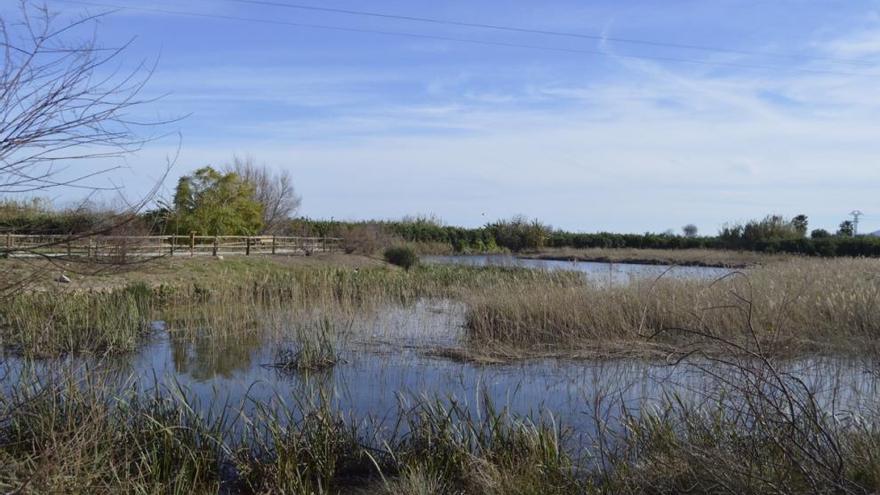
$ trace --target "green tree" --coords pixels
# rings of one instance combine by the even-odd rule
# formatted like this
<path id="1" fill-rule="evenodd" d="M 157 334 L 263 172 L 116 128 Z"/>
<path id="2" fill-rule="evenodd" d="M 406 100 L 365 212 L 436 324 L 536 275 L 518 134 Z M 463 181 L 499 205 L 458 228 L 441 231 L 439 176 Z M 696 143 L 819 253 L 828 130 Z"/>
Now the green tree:
<path id="1" fill-rule="evenodd" d="M 853 237 L 855 232 L 854 226 L 853 222 L 849 220 L 844 220 L 839 226 L 837 233 L 837 235 L 842 236 Z"/>
<path id="2" fill-rule="evenodd" d="M 500 220 L 485 227 L 495 240 L 498 245 L 509 249 L 513 251 L 519 251 L 527 249 L 537 249 L 543 247 L 551 232 L 551 227 L 542 224 L 536 219 L 531 221 L 524 216 L 520 215 L 508 220 Z"/>
<path id="3" fill-rule="evenodd" d="M 253 235 L 259 232 L 263 225 L 263 206 L 255 199 L 254 185 L 232 172 L 222 174 L 208 165 L 189 175 L 180 178 L 175 192 L 170 227 L 179 234 L 188 234 L 195 231 L 200 235 Z"/>
<path id="4" fill-rule="evenodd" d="M 808 218 L 805 214 L 801 214 L 794 217 L 791 221 L 793 227 L 801 236 L 805 236 L 808 230 Z"/>

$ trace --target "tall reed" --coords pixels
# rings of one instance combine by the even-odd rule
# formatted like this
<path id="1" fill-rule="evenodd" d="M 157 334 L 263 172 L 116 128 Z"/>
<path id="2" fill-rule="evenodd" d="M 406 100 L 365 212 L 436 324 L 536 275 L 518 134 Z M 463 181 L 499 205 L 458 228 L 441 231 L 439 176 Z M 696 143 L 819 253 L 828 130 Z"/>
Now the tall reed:
<path id="1" fill-rule="evenodd" d="M 492 293 L 473 293 L 466 299 L 468 336 L 475 342 L 492 342 L 528 350 L 603 348 L 628 348 L 633 350 L 686 345 L 695 341 L 694 329 L 703 331 L 702 342 L 709 333 L 713 338 L 757 341 L 780 352 L 794 352 L 806 350 L 832 350 L 848 352 L 872 348 L 880 335 L 880 265 L 875 260 L 839 259 L 832 260 L 800 259 L 794 261 L 738 272 L 716 280 L 649 279 L 613 286 L 600 285 L 560 287 L 513 283 Z"/>
<path id="2" fill-rule="evenodd" d="M 66 293 L 32 292 L 5 300 L 0 313 L 0 343 L 31 356 L 48 356 L 81 352 L 118 353 L 134 350 L 142 337 L 148 332 L 152 303 L 152 291 L 142 284 L 134 284 L 117 291 L 88 293 Z"/>
<path id="3" fill-rule="evenodd" d="M 368 418 L 352 418 L 331 410 L 326 399 L 311 403 L 306 397 L 254 403 L 251 412 L 231 404 L 199 404 L 177 385 L 157 386 L 144 394 L 136 383 L 103 382 L 93 374 L 86 380 L 65 373 L 46 380 L 27 375 L 0 402 L 0 457 L 6 468 L 0 472 L 0 490 L 19 493 L 69 492 L 110 493 L 288 493 L 295 494 L 396 492 L 416 482 L 463 493 L 570 493 L 580 487 L 570 458 L 560 446 L 560 431 L 554 427 L 489 409 L 479 416 L 446 400 L 422 398 L 399 408 L 400 421 L 390 429 Z"/>
<path id="4" fill-rule="evenodd" d="M 39 291 L 25 292 L 0 301 L 0 345 L 30 356 L 52 356 L 68 353 L 118 353 L 134 350 L 148 332 L 151 320 L 164 320 L 168 329 L 180 336 L 232 336 L 264 329 L 289 327 L 316 308 L 330 308 L 335 315 L 345 315 L 387 304 L 409 304 L 427 297 L 460 297 L 472 291 L 496 291 L 511 283 L 532 283 L 550 287 L 582 284 L 575 274 L 534 272 L 524 269 L 487 268 L 483 269 L 443 266 L 425 266 L 406 272 L 385 269 L 303 268 L 274 272 L 238 273 L 233 280 L 207 277 L 194 283 L 147 285 L 141 283 L 114 290 L 96 291 Z"/>

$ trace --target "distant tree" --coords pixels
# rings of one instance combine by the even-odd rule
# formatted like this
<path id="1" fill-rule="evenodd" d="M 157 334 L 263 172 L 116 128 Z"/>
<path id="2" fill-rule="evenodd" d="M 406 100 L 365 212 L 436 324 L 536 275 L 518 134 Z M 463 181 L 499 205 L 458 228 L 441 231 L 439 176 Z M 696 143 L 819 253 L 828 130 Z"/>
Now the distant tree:
<path id="1" fill-rule="evenodd" d="M 744 228 L 742 224 L 738 223 L 725 223 L 719 232 L 718 237 L 726 247 L 738 247 L 743 241 L 743 234 Z"/>
<path id="2" fill-rule="evenodd" d="M 842 236 L 853 237 L 855 233 L 855 230 L 853 222 L 849 220 L 844 220 L 839 226 L 837 233 L 837 235 Z"/>
<path id="3" fill-rule="evenodd" d="M 684 226 L 683 225 L 682 230 L 684 236 L 689 238 L 696 237 L 698 233 L 698 229 L 696 225 L 692 224 L 688 224 Z"/>
<path id="4" fill-rule="evenodd" d="M 196 170 L 193 174 L 181 177 L 176 188 L 173 205 L 170 209 L 169 227 L 178 234 L 186 234 L 196 232 L 201 235 L 253 235 L 261 231 L 263 224 L 263 205 L 254 198 L 254 186 L 234 173 L 222 173 L 209 166 Z"/>
<path id="5" fill-rule="evenodd" d="M 254 190 L 254 199 L 262 205 L 263 214 L 262 221 L 262 233 L 278 233 L 287 227 L 290 220 L 295 214 L 301 204 L 301 197 L 296 193 L 290 172 L 286 170 L 274 171 L 265 165 L 258 165 L 253 157 L 249 156 L 244 157 L 234 156 L 232 162 L 224 166 L 224 173 L 234 173 L 243 180 L 251 184 Z"/>
<path id="6" fill-rule="evenodd" d="M 410 224 L 423 225 L 433 227 L 443 227 L 445 224 L 441 218 L 435 214 L 420 214 L 416 215 L 407 215 L 401 218 L 399 223 L 404 224 Z"/>
<path id="7" fill-rule="evenodd" d="M 541 223 L 536 219 L 531 221 L 526 216 L 518 215 L 509 220 L 502 220 L 489 224 L 485 228 L 491 234 L 498 246 L 504 247 L 514 251 L 520 251 L 526 249 L 537 249 L 544 246 L 552 230 L 550 227 Z"/>
<path id="8" fill-rule="evenodd" d="M 794 217 L 791 221 L 793 227 L 801 236 L 805 236 L 808 230 L 808 218 L 805 214 L 801 214 Z"/>
<path id="9" fill-rule="evenodd" d="M 810 234 L 810 238 L 817 239 L 831 237 L 831 233 L 824 229 L 814 229 Z"/>
<path id="10" fill-rule="evenodd" d="M 757 221 L 751 221 L 746 224 L 743 235 L 750 242 L 797 237 L 800 235 L 791 221 L 787 221 L 780 215 L 768 215 L 763 220 Z"/>
<path id="11" fill-rule="evenodd" d="M 725 246 L 735 248 L 753 248 L 756 244 L 768 241 L 799 238 L 804 235 L 796 226 L 794 220 L 789 221 L 780 215 L 768 215 L 760 220 L 752 220 L 743 225 L 739 223 L 725 224 L 719 234 L 719 238 Z"/>

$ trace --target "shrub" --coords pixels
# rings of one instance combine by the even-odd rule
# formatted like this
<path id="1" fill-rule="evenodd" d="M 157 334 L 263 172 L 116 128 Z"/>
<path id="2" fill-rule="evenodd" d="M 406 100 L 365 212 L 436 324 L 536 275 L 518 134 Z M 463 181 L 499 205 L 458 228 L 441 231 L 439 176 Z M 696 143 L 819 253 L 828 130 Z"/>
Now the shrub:
<path id="1" fill-rule="evenodd" d="M 514 251 L 520 251 L 530 249 L 538 249 L 544 247 L 547 240 L 550 236 L 551 231 L 550 227 L 542 224 L 537 220 L 529 220 L 521 215 L 508 220 L 503 220 L 487 225 L 486 228 L 493 236 L 498 246 L 504 247 Z"/>
<path id="2" fill-rule="evenodd" d="M 385 249 L 384 256 L 385 260 L 390 263 L 403 268 L 408 271 L 411 267 L 416 265 L 419 261 L 418 255 L 416 253 L 413 249 L 407 246 L 397 246 Z"/>
<path id="3" fill-rule="evenodd" d="M 399 240 L 396 236 L 389 232 L 381 224 L 361 223 L 348 225 L 339 230 L 339 234 L 342 238 L 343 248 L 346 253 L 350 254 L 355 253 L 360 254 L 371 255 L 389 246 Z"/>

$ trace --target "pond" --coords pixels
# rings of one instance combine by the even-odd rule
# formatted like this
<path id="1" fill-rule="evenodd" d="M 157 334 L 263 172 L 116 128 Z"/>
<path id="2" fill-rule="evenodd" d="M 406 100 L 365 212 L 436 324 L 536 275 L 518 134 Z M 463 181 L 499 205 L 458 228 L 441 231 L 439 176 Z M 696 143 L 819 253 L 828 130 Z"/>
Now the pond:
<path id="1" fill-rule="evenodd" d="M 425 256 L 421 258 L 425 263 L 446 264 L 454 264 L 470 266 L 500 266 L 517 267 L 547 270 L 566 270 L 584 273 L 591 280 L 601 283 L 625 283 L 635 279 L 656 278 L 656 277 L 716 279 L 730 273 L 731 269 L 714 267 L 655 265 L 649 264 L 551 260 L 524 258 L 509 255 L 491 255 Z"/>
<path id="2" fill-rule="evenodd" d="M 437 350 L 462 346 L 463 307 L 447 300 L 423 300 L 414 305 L 386 307 L 378 311 L 367 312 L 348 322 L 339 338 L 339 364 L 327 370 L 309 373 L 288 372 L 265 366 L 274 362 L 277 350 L 289 343 L 284 333 L 258 332 L 224 338 L 187 338 L 176 335 L 157 323 L 152 340 L 136 353 L 109 359 L 72 359 L 31 363 L 46 372 L 61 363 L 68 368 L 81 369 L 107 368 L 123 379 L 139 379 L 146 388 L 158 383 L 180 385 L 205 408 L 243 404 L 264 403 L 278 398 L 296 403 L 327 399 L 336 410 L 351 417 L 393 422 L 401 401 L 436 398 L 459 403 L 477 412 L 489 401 L 497 408 L 505 408 L 518 415 L 537 417 L 550 413 L 555 421 L 573 430 L 575 439 L 596 434 L 596 413 L 614 425 L 624 407 L 633 412 L 673 394 L 686 400 L 700 401 L 717 384 L 697 366 L 672 366 L 662 361 L 631 359 L 591 360 L 542 359 L 493 364 L 480 364 L 439 357 Z M 792 372 L 818 393 L 824 406 L 832 410 L 854 410 L 871 405 L 880 382 L 868 363 L 825 358 L 811 358 L 784 362 L 780 369 Z M 0 391 L 14 384 L 25 363 L 17 358 L 6 356 Z"/>

